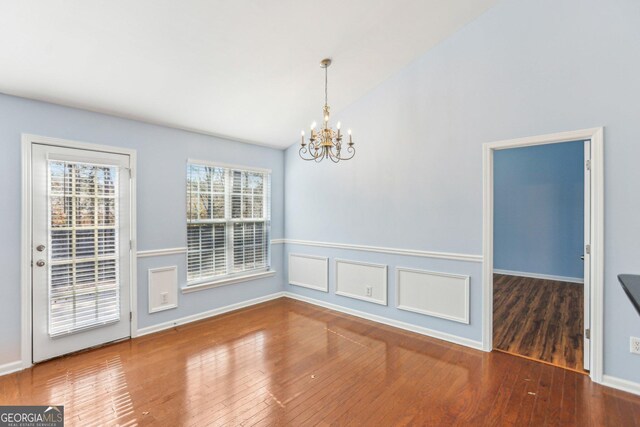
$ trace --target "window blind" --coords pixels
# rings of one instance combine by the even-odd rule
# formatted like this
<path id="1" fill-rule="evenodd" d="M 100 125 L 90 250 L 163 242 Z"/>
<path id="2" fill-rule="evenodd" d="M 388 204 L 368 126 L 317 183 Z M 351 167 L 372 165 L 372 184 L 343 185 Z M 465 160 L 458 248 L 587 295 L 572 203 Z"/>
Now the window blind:
<path id="1" fill-rule="evenodd" d="M 49 241 L 49 317 L 48 332 L 50 336 L 56 336 L 120 320 L 118 208 L 118 171 L 116 167 L 70 162 L 48 161 L 49 178 L 48 193 Z"/>
<path id="2" fill-rule="evenodd" d="M 187 168 L 187 276 L 189 284 L 197 283 L 209 279 L 255 271 L 269 269 L 270 194 L 270 174 L 266 172 L 194 163 L 188 163 Z"/>

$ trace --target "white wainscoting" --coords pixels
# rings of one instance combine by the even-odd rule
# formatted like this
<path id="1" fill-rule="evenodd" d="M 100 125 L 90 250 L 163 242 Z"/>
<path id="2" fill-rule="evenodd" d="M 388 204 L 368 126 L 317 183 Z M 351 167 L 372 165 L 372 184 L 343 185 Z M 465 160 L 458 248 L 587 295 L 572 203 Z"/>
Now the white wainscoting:
<path id="1" fill-rule="evenodd" d="M 308 288 L 325 292 L 328 292 L 328 258 L 324 257 L 304 254 L 298 254 L 290 253 L 288 269 L 289 284 Z"/>
<path id="2" fill-rule="evenodd" d="M 469 324 L 469 276 L 464 275 L 444 273 L 398 267 L 396 271 L 396 303 L 398 309 L 441 318 L 462 323 Z"/>
<path id="3" fill-rule="evenodd" d="M 358 261 L 354 261 L 339 259 L 335 259 L 336 294 L 382 305 L 387 305 L 387 265 L 367 263 Z"/>
<path id="4" fill-rule="evenodd" d="M 148 269 L 148 285 L 149 313 L 153 313 L 177 307 L 177 297 L 178 281 L 177 266 L 169 266 L 160 268 Z M 167 300 L 163 302 L 163 294 Z"/>
<path id="5" fill-rule="evenodd" d="M 439 259 L 443 259 L 455 261 L 477 262 L 479 263 L 483 262 L 483 255 L 443 252 L 396 248 L 353 244 L 313 241 L 283 238 L 285 244 L 299 245 L 317 247 L 351 250 L 408 256 Z"/>

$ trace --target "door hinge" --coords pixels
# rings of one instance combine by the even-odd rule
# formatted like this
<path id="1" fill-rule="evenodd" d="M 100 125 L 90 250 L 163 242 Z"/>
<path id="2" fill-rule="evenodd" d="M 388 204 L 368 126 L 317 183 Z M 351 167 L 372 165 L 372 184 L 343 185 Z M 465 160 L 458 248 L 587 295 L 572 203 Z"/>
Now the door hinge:
<path id="1" fill-rule="evenodd" d="M 133 250 L 133 241 L 131 240 L 129 241 L 130 245 L 128 246 L 130 246 L 130 250 Z"/>
<path id="2" fill-rule="evenodd" d="M 590 171 L 591 169 L 591 162 L 590 160 L 586 160 L 586 170 Z"/>
<path id="3" fill-rule="evenodd" d="M 590 254 L 591 253 L 591 249 L 590 244 L 587 244 L 585 248 L 585 250 L 586 254 Z"/>
<path id="4" fill-rule="evenodd" d="M 133 318 L 132 312 L 130 312 L 130 321 L 132 321 L 132 316 Z"/>
<path id="5" fill-rule="evenodd" d="M 585 329 L 585 337 L 586 339 L 590 339 L 590 329 Z"/>

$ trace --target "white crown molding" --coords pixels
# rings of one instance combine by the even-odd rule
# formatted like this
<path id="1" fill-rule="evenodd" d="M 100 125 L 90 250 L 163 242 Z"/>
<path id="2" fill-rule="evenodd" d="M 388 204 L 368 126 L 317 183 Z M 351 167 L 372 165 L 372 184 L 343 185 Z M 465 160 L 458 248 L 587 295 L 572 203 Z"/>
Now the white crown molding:
<path id="1" fill-rule="evenodd" d="M 284 292 L 285 297 L 297 300 L 339 312 L 362 318 L 368 320 L 416 333 L 478 350 L 482 350 L 482 342 L 449 334 L 431 329 L 368 313 L 329 303 L 304 296 L 289 292 Z"/>
<path id="2" fill-rule="evenodd" d="M 499 274 L 511 276 L 516 276 L 520 277 L 533 278 L 565 282 L 573 283 L 582 284 L 584 283 L 584 279 L 576 277 L 560 276 L 543 274 L 535 273 L 514 271 L 508 270 L 494 269 L 493 271 L 495 274 Z"/>
<path id="3" fill-rule="evenodd" d="M 306 240 L 288 239 L 284 239 L 284 243 L 287 244 L 329 248 L 373 252 L 390 254 L 428 258 L 443 259 L 456 261 L 477 262 L 481 263 L 484 260 L 482 255 L 467 254 L 459 253 L 441 252 L 407 249 L 384 247 L 363 245 L 312 241 Z"/>

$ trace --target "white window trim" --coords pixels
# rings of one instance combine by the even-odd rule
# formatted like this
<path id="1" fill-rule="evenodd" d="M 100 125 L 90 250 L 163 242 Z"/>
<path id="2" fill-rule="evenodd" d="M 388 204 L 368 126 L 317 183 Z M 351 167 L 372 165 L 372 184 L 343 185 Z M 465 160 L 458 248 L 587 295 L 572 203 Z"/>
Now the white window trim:
<path id="1" fill-rule="evenodd" d="M 265 173 L 271 174 L 272 170 L 270 169 L 244 165 L 232 164 L 225 163 L 205 160 L 189 158 L 187 160 L 187 164 L 197 164 L 206 166 L 222 168 L 231 169 L 254 172 Z"/>
<path id="2" fill-rule="evenodd" d="M 204 278 L 190 281 L 187 279 L 186 284 L 181 288 L 182 294 L 206 289 L 268 277 L 275 275 L 276 271 L 271 269 L 271 242 L 269 238 L 267 245 L 268 245 L 266 266 L 251 270 Z M 227 174 L 233 170 L 259 173 L 268 175 L 270 182 L 271 176 L 271 169 L 261 168 L 203 160 L 187 158 L 187 166 L 193 164 L 211 167 L 224 168 Z M 270 215 L 265 215 L 264 219 L 259 220 L 251 218 L 243 219 L 233 219 L 230 221 L 226 219 L 228 215 L 227 209 L 231 209 L 231 205 L 229 199 L 231 194 L 227 186 L 231 183 L 229 175 L 225 180 L 225 220 L 211 220 L 212 224 L 217 223 L 224 224 L 227 228 L 230 222 L 250 222 L 248 223 L 264 222 L 265 226 L 271 221 Z M 269 213 L 271 209 L 271 189 L 269 184 L 269 187 L 265 186 L 265 191 L 264 197 L 265 203 L 264 207 Z M 227 247 L 234 248 L 230 242 L 234 237 L 227 231 Z M 230 267 L 231 259 L 227 259 L 227 271 L 231 271 Z M 188 255 L 188 247 L 185 255 Z"/>
<path id="3" fill-rule="evenodd" d="M 277 272 L 274 270 L 265 270 L 265 271 L 246 273 L 241 273 L 230 276 L 226 275 L 219 279 L 209 280 L 186 285 L 181 288 L 181 292 L 184 294 L 228 285 L 250 281 L 275 276 Z"/>

